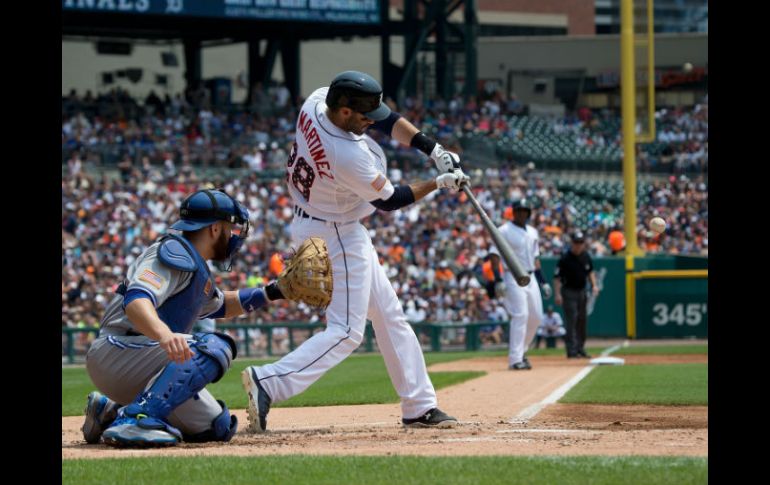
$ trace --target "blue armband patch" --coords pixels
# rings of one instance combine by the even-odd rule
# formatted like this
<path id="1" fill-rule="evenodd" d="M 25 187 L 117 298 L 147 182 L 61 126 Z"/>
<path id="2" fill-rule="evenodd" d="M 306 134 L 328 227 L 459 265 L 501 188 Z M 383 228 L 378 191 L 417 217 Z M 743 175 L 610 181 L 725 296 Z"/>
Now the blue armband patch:
<path id="1" fill-rule="evenodd" d="M 128 304 L 137 299 L 142 298 L 146 298 L 151 300 L 153 306 L 156 306 L 155 296 L 149 291 L 145 289 L 136 287 L 130 289 L 125 293 L 123 301 L 122 308 L 125 309 Z"/>
<path id="2" fill-rule="evenodd" d="M 267 304 L 267 298 L 263 289 L 261 288 L 247 288 L 239 290 L 238 294 L 241 305 L 246 312 L 252 312 Z"/>

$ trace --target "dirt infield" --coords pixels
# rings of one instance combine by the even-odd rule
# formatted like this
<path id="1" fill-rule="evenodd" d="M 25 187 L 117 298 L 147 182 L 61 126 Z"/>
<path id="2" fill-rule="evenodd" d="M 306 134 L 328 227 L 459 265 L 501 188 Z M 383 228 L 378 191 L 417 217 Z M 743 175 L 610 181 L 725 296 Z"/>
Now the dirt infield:
<path id="1" fill-rule="evenodd" d="M 585 367 L 586 360 L 567 360 L 562 357 L 532 357 L 533 371 L 508 371 L 505 357 L 487 357 L 431 365 L 433 371 L 484 370 L 488 375 L 438 391 L 441 408 L 461 421 L 455 428 L 440 430 L 429 429 L 407 430 L 400 426 L 400 407 L 396 404 L 274 409 L 270 415 L 269 432 L 263 435 L 252 435 L 241 432 L 228 444 L 184 444 L 165 450 L 118 450 L 102 445 L 86 445 L 79 430 L 83 417 L 62 417 L 62 459 L 165 455 L 263 455 L 286 454 L 375 455 L 665 455 L 708 456 L 708 408 L 704 406 L 628 406 L 552 404 L 528 421 L 516 418 L 524 409 L 541 401 Z M 624 356 L 627 364 L 707 362 L 707 355 L 649 356 Z M 246 421 L 246 411 L 235 410 L 242 423 Z"/>

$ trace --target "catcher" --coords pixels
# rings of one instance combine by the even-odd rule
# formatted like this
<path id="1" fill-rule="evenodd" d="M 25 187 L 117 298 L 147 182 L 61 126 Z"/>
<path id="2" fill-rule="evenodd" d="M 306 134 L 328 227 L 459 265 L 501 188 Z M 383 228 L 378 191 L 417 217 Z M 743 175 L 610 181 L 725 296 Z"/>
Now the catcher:
<path id="1" fill-rule="evenodd" d="M 100 332 L 87 353 L 87 371 L 98 390 L 88 395 L 83 433 L 87 443 L 98 443 L 101 438 L 107 445 L 145 447 L 172 446 L 180 442 L 230 441 L 239 424 L 223 401 L 215 399 L 204 387 L 209 383 L 218 381 L 229 368 L 236 355 L 236 344 L 228 335 L 216 332 L 189 334 L 194 322 L 200 318 L 232 318 L 258 309 L 277 299 L 297 299 L 306 295 L 308 305 L 327 306 L 331 297 L 331 266 L 322 240 L 307 240 L 277 280 L 262 288 L 247 288 L 236 291 L 222 291 L 216 288 L 207 260 L 222 261 L 230 271 L 233 258 L 247 237 L 249 229 L 248 211 L 232 197 L 220 190 L 202 190 L 191 195 L 181 204 L 180 219 L 170 227 L 182 233 L 165 236 L 145 250 L 129 267 L 126 279 L 119 286 L 102 319 Z"/>

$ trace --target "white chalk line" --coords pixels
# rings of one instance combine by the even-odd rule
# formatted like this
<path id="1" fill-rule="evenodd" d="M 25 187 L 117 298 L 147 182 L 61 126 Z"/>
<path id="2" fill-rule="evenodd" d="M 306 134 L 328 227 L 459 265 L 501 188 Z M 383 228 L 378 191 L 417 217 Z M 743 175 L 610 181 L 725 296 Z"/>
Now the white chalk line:
<path id="1" fill-rule="evenodd" d="M 590 364 L 585 367 L 566 383 L 559 387 L 544 399 L 537 403 L 531 405 L 526 408 L 508 422 L 512 424 L 525 424 L 540 412 L 544 408 L 548 405 L 556 402 L 560 399 L 573 387 L 589 374 L 596 365 Z M 627 339 L 623 344 L 615 345 L 608 348 L 601 352 L 602 357 L 608 356 L 622 347 L 628 345 Z"/>

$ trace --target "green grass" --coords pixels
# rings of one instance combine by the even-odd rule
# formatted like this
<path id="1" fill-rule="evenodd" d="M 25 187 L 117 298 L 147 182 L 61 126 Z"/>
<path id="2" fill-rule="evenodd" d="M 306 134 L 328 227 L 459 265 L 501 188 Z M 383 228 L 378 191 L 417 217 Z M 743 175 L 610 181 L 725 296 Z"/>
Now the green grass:
<path id="1" fill-rule="evenodd" d="M 280 407 L 311 406 L 398 402 L 397 396 L 387 375 L 382 356 L 378 354 L 356 354 L 351 356 L 330 371 L 303 393 L 275 406 Z M 62 368 L 62 416 L 82 415 L 87 394 L 95 389 L 84 367 Z M 216 398 L 224 400 L 231 409 L 241 409 L 246 407 L 246 397 L 240 385 L 240 372 L 249 365 L 262 365 L 278 359 L 239 359 L 233 361 L 233 366 L 220 382 L 207 386 Z M 503 357 L 508 355 L 507 349 L 493 351 L 459 352 L 428 352 L 424 354 L 427 365 L 479 357 Z M 483 375 L 483 372 L 429 372 L 434 388 L 439 389 Z M 531 356 L 564 356 L 564 348 L 548 349 L 542 348 L 530 350 L 527 354 Z M 598 355 L 603 349 L 598 347 L 586 349 L 593 355 Z"/>
<path id="2" fill-rule="evenodd" d="M 569 485 L 588 484 L 594 485 L 655 484 L 699 485 L 708 483 L 708 459 L 684 457 L 518 457 L 486 456 L 476 457 L 350 456 L 346 457 L 294 455 L 289 456 L 231 457 L 152 457 L 82 460 L 62 460 L 62 484 L 106 484 L 129 483 L 133 485 L 220 484 L 236 485 L 289 483 L 293 485 L 386 484 L 402 483 L 411 485 L 434 484 L 485 484 Z"/>
<path id="3" fill-rule="evenodd" d="M 697 344 L 695 345 L 675 345 L 653 346 L 633 346 L 622 348 L 613 353 L 612 356 L 633 355 L 662 355 L 685 354 L 708 354 L 708 345 Z"/>
<path id="4" fill-rule="evenodd" d="M 708 405 L 708 364 L 675 364 L 671 365 L 607 366 L 598 366 L 558 402 L 567 403 L 632 404 L 686 405 Z"/>
<path id="5" fill-rule="evenodd" d="M 389 379 L 382 356 L 378 354 L 352 355 L 331 370 L 304 392 L 284 402 L 277 404 L 276 407 L 317 406 L 398 402 L 398 397 Z M 62 368 L 62 416 L 82 415 L 88 393 L 95 389 L 85 368 Z M 238 359 L 220 382 L 206 386 L 216 398 L 224 400 L 230 409 L 241 409 L 247 407 L 247 398 L 241 386 L 240 373 L 246 366 L 264 364 L 275 360 L 258 360 Z M 439 389 L 484 375 L 484 372 L 429 372 L 434 388 Z M 429 364 L 466 358 L 479 355 L 479 353 L 426 353 L 426 360 Z"/>
<path id="6" fill-rule="evenodd" d="M 89 393 L 96 389 L 91 380 L 85 368 L 62 368 L 62 416 L 78 415 L 82 415 L 86 404 L 86 398 Z"/>

